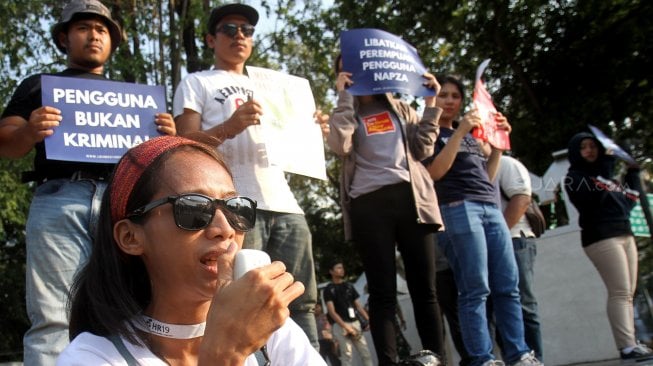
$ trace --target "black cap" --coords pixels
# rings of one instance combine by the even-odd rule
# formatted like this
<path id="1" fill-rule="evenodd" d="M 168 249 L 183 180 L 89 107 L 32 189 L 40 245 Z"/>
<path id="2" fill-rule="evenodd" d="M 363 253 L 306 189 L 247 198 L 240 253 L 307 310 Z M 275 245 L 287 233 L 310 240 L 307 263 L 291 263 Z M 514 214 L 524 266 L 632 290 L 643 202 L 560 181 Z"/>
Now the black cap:
<path id="1" fill-rule="evenodd" d="M 221 6 L 213 9 L 210 15 L 207 29 L 210 34 L 213 34 L 218 23 L 225 17 L 229 15 L 240 15 L 246 18 L 251 25 L 256 25 L 259 19 L 259 15 L 257 11 L 252 7 L 248 5 L 238 3 L 234 3 Z"/>
<path id="2" fill-rule="evenodd" d="M 76 14 L 91 14 L 99 16 L 105 20 L 105 23 L 109 29 L 112 44 L 111 45 L 111 51 L 113 52 L 121 42 L 122 38 L 121 28 L 116 21 L 112 19 L 109 9 L 97 0 L 71 0 L 64 8 L 62 14 L 61 21 L 57 23 L 53 26 L 51 34 L 56 46 L 61 52 L 66 53 L 66 49 L 60 45 L 58 38 L 58 34 L 64 30 L 64 29 Z"/>

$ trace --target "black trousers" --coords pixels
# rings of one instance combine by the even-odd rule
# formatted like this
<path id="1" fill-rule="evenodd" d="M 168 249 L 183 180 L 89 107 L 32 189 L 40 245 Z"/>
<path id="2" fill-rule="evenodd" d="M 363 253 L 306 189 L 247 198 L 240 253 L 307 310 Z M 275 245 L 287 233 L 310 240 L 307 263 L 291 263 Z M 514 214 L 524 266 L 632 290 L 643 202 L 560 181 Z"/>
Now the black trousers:
<path id="1" fill-rule="evenodd" d="M 397 364 L 396 331 L 394 325 L 397 301 L 395 245 L 402 256 L 406 273 L 406 279 L 413 306 L 415 321 L 423 348 L 442 355 L 443 349 L 443 338 L 442 321 L 436 294 L 435 246 L 436 244 L 435 225 L 418 224 L 414 200 L 409 183 L 401 183 L 383 187 L 375 191 L 355 198 L 351 203 L 352 233 L 364 265 L 368 285 L 370 325 L 372 336 L 380 366 Z"/>
<path id="2" fill-rule="evenodd" d="M 461 359 L 459 366 L 465 366 L 470 364 L 471 360 L 465 348 L 462 337 L 458 315 L 458 293 L 453 272 L 449 267 L 447 269 L 437 272 L 436 286 L 438 299 L 442 312 L 447 320 L 449 327 L 452 340 L 455 348 Z"/>

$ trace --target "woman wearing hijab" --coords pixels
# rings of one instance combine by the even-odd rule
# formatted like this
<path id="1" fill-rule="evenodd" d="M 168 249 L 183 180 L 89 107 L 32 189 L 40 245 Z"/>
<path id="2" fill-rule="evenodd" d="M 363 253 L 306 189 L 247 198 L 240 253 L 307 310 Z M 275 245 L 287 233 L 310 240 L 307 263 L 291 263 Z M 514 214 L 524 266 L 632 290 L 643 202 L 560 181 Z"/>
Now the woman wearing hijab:
<path id="1" fill-rule="evenodd" d="M 607 312 L 612 331 L 621 359 L 635 359 L 644 357 L 653 357 L 653 351 L 645 345 L 638 343 L 635 337 L 633 298 L 636 288 L 638 265 L 638 257 L 637 248 L 629 220 L 631 209 L 635 206 L 639 193 L 627 187 L 639 187 L 639 167 L 635 164 L 629 165 L 623 183 L 612 179 L 615 162 L 614 156 L 606 155 L 606 150 L 593 135 L 583 132 L 575 135 L 570 141 L 568 147 L 568 157 L 570 165 L 565 181 L 565 188 L 571 201 L 578 211 L 582 246 L 586 254 L 598 271 L 608 291 Z"/>

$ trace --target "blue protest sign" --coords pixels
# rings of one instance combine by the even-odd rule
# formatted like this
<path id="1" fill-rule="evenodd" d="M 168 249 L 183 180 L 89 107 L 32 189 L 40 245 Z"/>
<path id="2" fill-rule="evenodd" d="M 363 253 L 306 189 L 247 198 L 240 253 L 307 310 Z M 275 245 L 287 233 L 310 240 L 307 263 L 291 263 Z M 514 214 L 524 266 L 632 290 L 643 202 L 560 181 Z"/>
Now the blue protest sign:
<path id="1" fill-rule="evenodd" d="M 598 128 L 588 123 L 589 128 L 595 136 L 601 143 L 605 149 L 612 152 L 616 156 L 621 159 L 630 164 L 636 164 L 636 161 L 631 156 Z"/>
<path id="2" fill-rule="evenodd" d="M 48 159 L 83 162 L 108 163 L 116 163 L 129 148 L 149 139 L 160 135 L 154 122 L 156 113 L 162 113 L 166 111 L 164 88 L 160 86 L 152 86 L 111 81 L 41 75 L 42 104 L 58 108 L 62 113 L 62 120 L 53 135 L 45 139 L 46 154 Z"/>
<path id="3" fill-rule="evenodd" d="M 354 29 L 341 32 L 340 39 L 343 66 L 343 70 L 352 73 L 353 84 L 347 89 L 352 95 L 368 95 L 395 92 L 417 96 L 435 96 L 435 91 L 424 86 L 425 80 L 422 76 L 426 71 L 414 47 L 393 34 L 378 29 Z"/>

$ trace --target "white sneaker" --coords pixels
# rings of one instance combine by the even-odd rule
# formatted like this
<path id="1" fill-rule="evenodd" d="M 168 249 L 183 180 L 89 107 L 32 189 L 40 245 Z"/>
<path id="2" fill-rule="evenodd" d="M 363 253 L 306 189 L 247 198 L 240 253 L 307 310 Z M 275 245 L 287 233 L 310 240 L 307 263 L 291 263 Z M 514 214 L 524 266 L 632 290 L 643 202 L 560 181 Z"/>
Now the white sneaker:
<path id="1" fill-rule="evenodd" d="M 620 357 L 622 361 L 626 361 L 639 360 L 653 358 L 653 350 L 644 344 L 638 343 L 630 352 L 626 353 L 620 352 Z"/>
<path id="2" fill-rule="evenodd" d="M 520 358 L 520 360 L 512 364 L 511 366 L 543 366 L 542 362 L 539 361 L 535 356 L 533 351 L 531 351 L 531 352 L 523 354 Z"/>
<path id="3" fill-rule="evenodd" d="M 505 364 L 503 361 L 499 360 L 488 360 L 481 365 L 484 366 L 505 366 Z"/>

